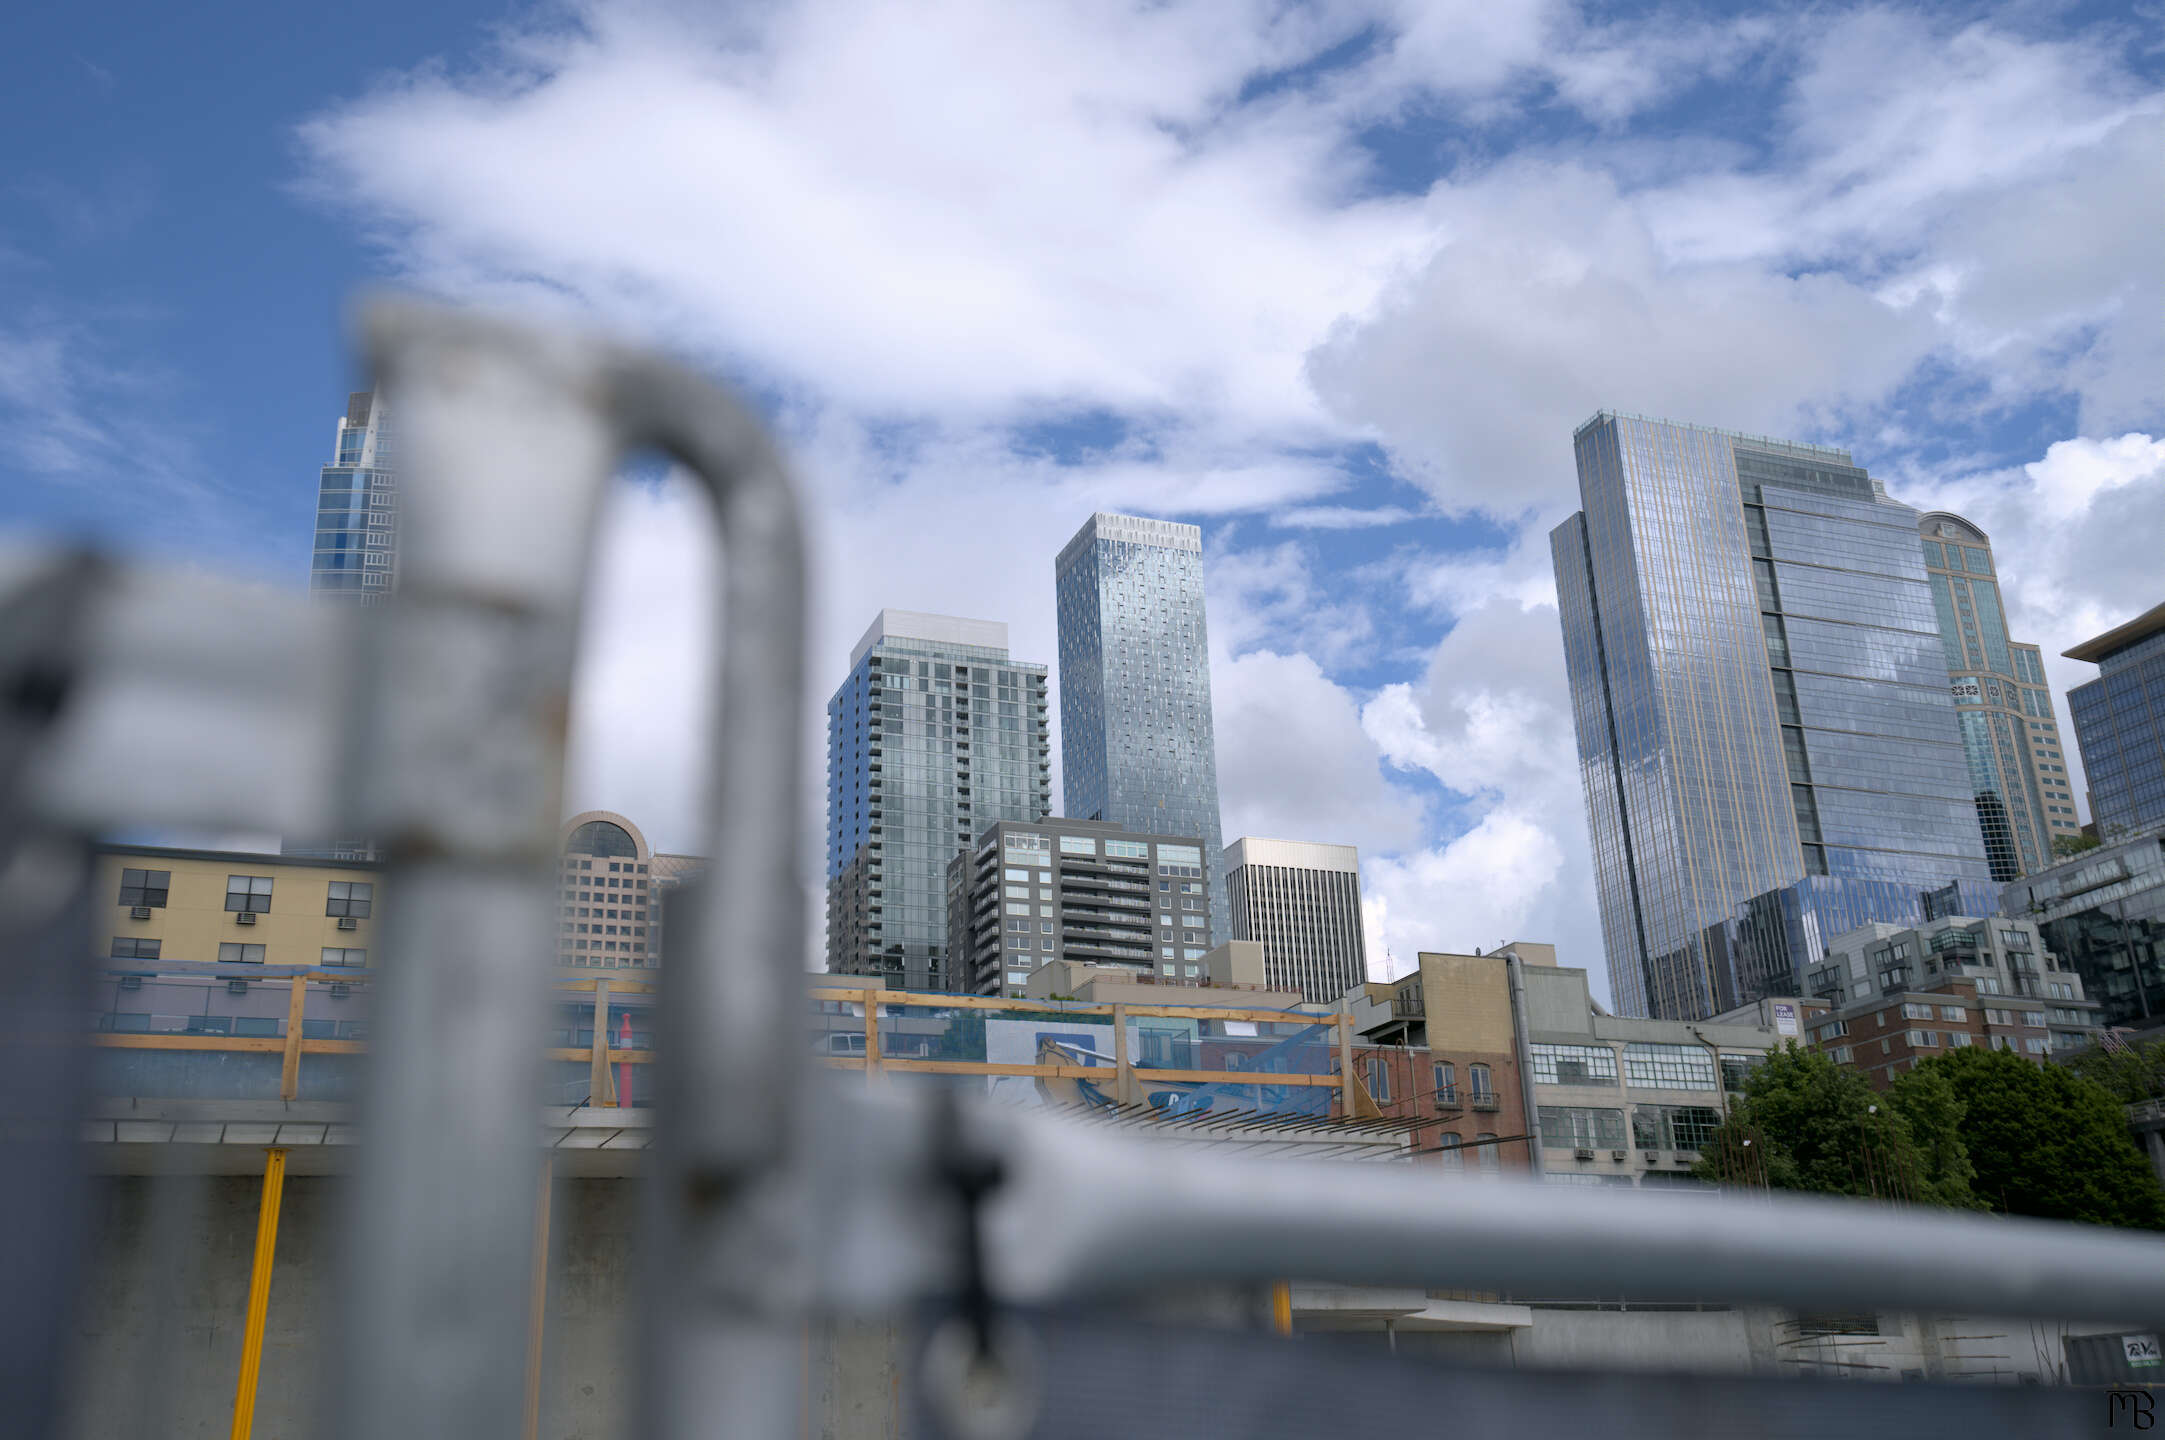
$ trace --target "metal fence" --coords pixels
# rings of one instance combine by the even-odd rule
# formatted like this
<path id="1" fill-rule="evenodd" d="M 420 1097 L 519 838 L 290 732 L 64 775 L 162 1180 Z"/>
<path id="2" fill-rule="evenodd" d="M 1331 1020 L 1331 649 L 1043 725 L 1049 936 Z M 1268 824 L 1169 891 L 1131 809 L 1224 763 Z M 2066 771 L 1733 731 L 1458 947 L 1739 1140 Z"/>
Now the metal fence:
<path id="1" fill-rule="evenodd" d="M 546 1147 L 535 1098 L 603 1075 L 627 1053 L 588 1031 L 582 1052 L 549 968 L 565 719 L 592 521 L 611 468 L 627 453 L 656 451 L 697 475 L 713 498 L 725 577 L 705 882 L 674 911 L 652 1024 L 651 1074 L 633 1432 L 651 1437 L 799 1435 L 803 1327 L 826 1316 L 929 1315 L 908 1379 L 918 1428 L 961 1436 L 1329 1433 L 1451 1408 L 1474 1427 L 1674 1434 L 1995 1430 L 2087 1434 L 2098 1419 L 2037 1392 L 1911 1394 L 1814 1384 L 1590 1378 L 1572 1390 L 1513 1374 L 1390 1370 L 1262 1337 L 1146 1330 L 1098 1307 L 1171 1288 L 1303 1280 L 1700 1303 L 1711 1296 L 1834 1311 L 1877 1305 L 1989 1314 L 2079 1316 L 2165 1327 L 2165 1249 L 2153 1238 L 2032 1222 L 1826 1202 L 1467 1184 L 1411 1167 L 1329 1166 L 1153 1147 L 1124 1131 L 992 1106 L 945 1087 L 838 1083 L 804 1039 L 799 819 L 805 575 L 795 493 L 774 450 L 739 406 L 684 370 L 637 352 L 407 304 L 367 310 L 365 347 L 402 420 L 402 578 L 395 604 L 346 614 L 265 599 L 251 589 L 78 553 L 17 551 L 0 563 L 0 1094 L 9 1114 L 0 1179 L 0 1373 L 27 1434 L 53 1432 L 71 1311 L 86 1285 L 84 1132 L 104 1058 L 158 1053 L 118 1025 L 85 1046 L 84 1016 L 117 1013 L 87 964 L 89 843 L 119 826 L 168 825 L 377 837 L 391 892 L 366 1005 L 368 1060 L 351 1078 L 360 1109 L 330 1422 L 349 1440 L 510 1440 L 531 1423 L 533 1236 Z M 206 1051 L 252 1053 L 284 1099 L 361 1037 L 309 1032 L 308 990 L 346 979 L 295 974 L 277 1034 L 198 1034 Z M 1164 1070 L 1212 1070 L 1198 1035 L 1166 1050 Z M 1288 1089 L 1329 1073 L 1327 1058 L 1282 1076 Z"/>

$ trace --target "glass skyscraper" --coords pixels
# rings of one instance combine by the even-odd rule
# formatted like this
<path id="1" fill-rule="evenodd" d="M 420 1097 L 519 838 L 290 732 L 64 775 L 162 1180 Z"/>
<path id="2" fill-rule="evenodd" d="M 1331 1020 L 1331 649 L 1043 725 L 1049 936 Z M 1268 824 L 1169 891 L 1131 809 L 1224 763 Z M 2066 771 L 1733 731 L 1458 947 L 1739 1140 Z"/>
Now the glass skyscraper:
<path id="1" fill-rule="evenodd" d="M 1199 527 L 1099 512 L 1084 524 L 1056 560 L 1065 809 L 1069 818 L 1113 822 L 1138 833 L 1196 836 L 1202 838 L 1212 936 L 1231 934 L 1221 838 Z M 1161 959 L 1200 959 L 1173 951 L 1196 948 L 1161 935 Z"/>
<path id="2" fill-rule="evenodd" d="M 2069 658 L 2098 664 L 2100 677 L 2070 690 L 2068 699 L 2084 762 L 2093 823 L 2104 841 L 2165 825 L 2165 603 L 2122 625 L 2063 653 Z"/>
<path id="3" fill-rule="evenodd" d="M 397 486 L 393 462 L 393 435 L 380 397 L 372 392 L 353 392 L 338 426 L 332 462 L 321 467 L 310 590 L 337 603 L 378 604 L 395 588 L 397 572 L 396 522 Z"/>
<path id="4" fill-rule="evenodd" d="M 2079 830 L 2051 696 L 2038 647 L 2010 640 L 1990 542 L 1981 530 L 1960 516 L 1932 511 L 1921 518 L 1922 547 L 1991 877 L 2002 883 L 2054 864 L 2052 839 Z"/>
<path id="5" fill-rule="evenodd" d="M 850 674 L 828 703 L 827 968 L 832 973 L 875 975 L 912 990 L 970 989 L 975 977 L 969 967 L 951 968 L 947 940 L 947 866 L 985 827 L 999 821 L 1036 821 L 1049 812 L 1049 751 L 1044 666 L 1011 660 L 1003 623 L 883 609 L 852 653 Z"/>
<path id="6" fill-rule="evenodd" d="M 1623 1013 L 1692 1019 L 1797 988 L 1827 940 L 1872 920 L 1921 920 L 1926 891 L 1973 913 L 1991 913 L 1992 893 L 1913 510 L 1897 504 L 1843 451 L 1601 411 L 1574 435 L 1583 508 L 1551 536 L 1605 945 L 1615 997 Z"/>

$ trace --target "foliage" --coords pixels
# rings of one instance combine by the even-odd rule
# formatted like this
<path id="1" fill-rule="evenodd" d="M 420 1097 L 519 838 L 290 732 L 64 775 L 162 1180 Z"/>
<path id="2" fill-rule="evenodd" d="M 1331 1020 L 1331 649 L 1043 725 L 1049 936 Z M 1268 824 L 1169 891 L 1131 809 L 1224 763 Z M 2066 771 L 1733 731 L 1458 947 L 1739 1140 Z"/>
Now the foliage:
<path id="1" fill-rule="evenodd" d="M 1974 1204 L 1967 1186 L 1968 1166 L 1959 1132 L 1959 1104 L 1951 1090 L 1926 1086 L 1915 1092 L 1923 1114 L 1915 1124 L 1891 1098 L 1877 1095 L 1861 1075 L 1790 1041 L 1757 1068 L 1694 1172 L 1701 1178 L 1725 1183 L 1956 1206 Z"/>
<path id="2" fill-rule="evenodd" d="M 1930 1194 L 1937 1197 L 1937 1203 L 1953 1206 L 1985 1208 L 1974 1196 L 1972 1187 L 1975 1171 L 1963 1132 L 1967 1109 L 1948 1077 L 1926 1067 L 1896 1077 L 1886 1098 L 1908 1124 L 1918 1148 L 1918 1157 Z"/>
<path id="3" fill-rule="evenodd" d="M 2123 1105 L 2131 1105 L 2155 1098 L 2165 1097 L 2165 1038 L 2130 1045 L 2123 1051 L 2113 1051 L 2093 1045 L 2062 1062 L 2077 1075 L 2101 1085 Z"/>
<path id="4" fill-rule="evenodd" d="M 2165 1192 L 2130 1136 L 2122 1106 L 2105 1087 L 2059 1066 L 2040 1066 L 2015 1053 L 1969 1047 L 1923 1062 L 1912 1075 L 1945 1080 L 1961 1107 L 1960 1134 L 1975 1172 L 1971 1188 L 1991 1207 L 2011 1214 L 2165 1230 Z"/>
<path id="5" fill-rule="evenodd" d="M 2096 835 L 2079 834 L 2054 836 L 2051 843 L 2052 852 L 2056 857 L 2065 858 L 2093 849 L 2099 848 L 2102 842 Z"/>

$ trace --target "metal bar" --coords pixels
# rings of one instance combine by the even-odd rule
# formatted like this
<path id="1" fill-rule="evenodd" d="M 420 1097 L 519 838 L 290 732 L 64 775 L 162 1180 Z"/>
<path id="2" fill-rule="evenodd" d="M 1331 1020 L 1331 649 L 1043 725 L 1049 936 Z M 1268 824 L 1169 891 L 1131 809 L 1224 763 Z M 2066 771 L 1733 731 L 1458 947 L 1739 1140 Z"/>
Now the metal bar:
<path id="1" fill-rule="evenodd" d="M 1004 1122 L 1011 1183 L 991 1199 L 992 1270 L 1007 1295 L 1021 1301 L 1123 1293 L 1184 1282 L 1233 1282 L 1288 1272 L 1319 1281 L 1548 1293 L 1598 1288 L 1654 1299 L 1701 1300 L 1712 1275 L 1730 1298 L 1811 1307 L 1863 1305 L 2165 1325 L 2165 1249 L 2149 1236 L 2073 1224 L 1788 1196 L 1605 1191 L 1597 1196 L 1537 1183 L 1456 1181 L 1428 1166 L 1344 1171 L 1286 1161 L 1233 1161 L 1165 1150 L 1042 1117 L 1014 1116 Z M 1124 1220 L 1147 1204 L 1153 1223 L 1137 1229 Z M 2022 1263 L 1980 1264 L 1979 1255 L 2022 1256 Z"/>
<path id="2" fill-rule="evenodd" d="M 255 1409 L 287 1154 L 286 1149 L 275 1147 L 267 1149 L 242 1346 L 230 1434 L 232 1440 L 250 1440 Z"/>
<path id="3" fill-rule="evenodd" d="M 280 1084 L 280 1099 L 289 1101 L 297 1099 L 299 1091 L 299 1074 L 304 1024 L 306 976 L 296 975 L 289 980 L 289 995 Z"/>

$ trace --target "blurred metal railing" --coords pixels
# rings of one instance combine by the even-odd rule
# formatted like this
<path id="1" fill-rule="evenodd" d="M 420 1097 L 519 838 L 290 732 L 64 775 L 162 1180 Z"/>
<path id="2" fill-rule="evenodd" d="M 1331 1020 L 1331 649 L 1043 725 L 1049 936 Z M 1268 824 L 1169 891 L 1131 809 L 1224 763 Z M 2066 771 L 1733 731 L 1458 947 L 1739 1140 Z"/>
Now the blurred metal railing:
<path id="1" fill-rule="evenodd" d="M 1199 1157 L 1049 1117 L 971 1106 L 950 1089 L 824 1084 L 803 1041 L 799 795 L 805 580 L 794 493 L 751 417 L 691 373 L 639 353 L 432 309 L 387 303 L 366 312 L 367 350 L 402 420 L 402 589 L 394 604 L 350 615 L 276 602 L 242 586 L 71 555 L 15 554 L 0 564 L 0 977 L 0 1102 L 13 1107 L 0 1166 L 0 1372 L 30 1433 L 50 1433 L 67 1307 L 82 1288 L 81 1044 L 88 953 L 87 840 L 114 827 L 168 824 L 378 837 L 397 901 L 384 915 L 339 1344 L 338 1428 L 353 1440 L 512 1440 L 529 1414 L 531 1275 L 559 798 L 575 628 L 598 497 L 621 455 L 658 450 L 700 476 L 713 500 L 723 552 L 722 661 L 708 794 L 710 879 L 671 913 L 661 995 L 636 1432 L 662 1440 L 726 1433 L 777 1440 L 799 1433 L 797 1348 L 808 1317 L 957 1302 L 963 1329 L 927 1349 L 919 1386 L 950 1426 L 981 1435 L 1028 1433 L 1043 1395 L 1009 1311 L 1201 1283 L 1304 1280 L 1700 1300 L 1709 1295 L 1826 1308 L 1871 1304 L 2165 1324 L 2165 1247 L 2154 1238 L 2052 1224 L 1825 1202 L 1449 1183 L 1433 1172 Z"/>

